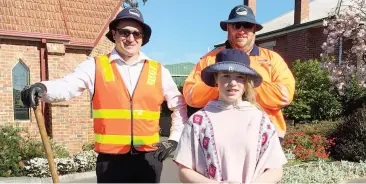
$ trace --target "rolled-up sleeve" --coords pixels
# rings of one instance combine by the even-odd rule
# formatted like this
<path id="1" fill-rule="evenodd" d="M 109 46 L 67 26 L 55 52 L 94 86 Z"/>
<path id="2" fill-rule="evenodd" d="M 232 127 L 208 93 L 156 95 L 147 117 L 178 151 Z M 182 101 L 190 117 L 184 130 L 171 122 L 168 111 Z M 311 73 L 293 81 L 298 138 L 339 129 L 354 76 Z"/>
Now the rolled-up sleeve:
<path id="1" fill-rule="evenodd" d="M 187 105 L 185 101 L 183 96 L 179 90 L 172 77 L 170 73 L 166 68 L 162 66 L 162 83 L 164 95 L 167 102 L 168 107 L 172 112 L 171 116 L 172 120 L 172 125 L 171 127 L 169 139 L 172 140 L 179 142 L 184 126 L 184 124 L 188 121 L 187 112 Z"/>
<path id="2" fill-rule="evenodd" d="M 41 100 L 50 103 L 54 102 L 58 102 L 70 100 L 74 97 L 81 95 L 85 89 L 88 89 L 92 97 L 94 91 L 95 71 L 95 63 L 94 58 L 90 57 L 88 59 L 80 64 L 75 68 L 73 72 L 67 75 L 62 78 L 53 80 L 45 81 L 41 82 L 46 86 L 47 90 L 46 94 Z"/>

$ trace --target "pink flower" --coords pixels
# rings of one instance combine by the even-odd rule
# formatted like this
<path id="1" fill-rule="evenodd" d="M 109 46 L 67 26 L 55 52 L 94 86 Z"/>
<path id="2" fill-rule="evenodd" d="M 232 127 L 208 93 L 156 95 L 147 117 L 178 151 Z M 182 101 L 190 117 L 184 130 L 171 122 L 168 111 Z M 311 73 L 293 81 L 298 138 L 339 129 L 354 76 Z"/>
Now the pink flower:
<path id="1" fill-rule="evenodd" d="M 216 171 L 216 167 L 212 164 L 210 164 L 208 171 L 210 176 L 213 178 L 215 177 Z"/>
<path id="2" fill-rule="evenodd" d="M 197 114 L 193 116 L 193 123 L 201 125 L 203 117 L 200 115 Z"/>
<path id="3" fill-rule="evenodd" d="M 206 137 L 204 137 L 203 140 L 203 147 L 206 149 L 208 149 L 208 146 L 210 138 Z"/>
<path id="4" fill-rule="evenodd" d="M 260 144 L 264 145 L 268 139 L 268 137 L 267 133 L 263 133 L 262 138 L 262 143 Z"/>

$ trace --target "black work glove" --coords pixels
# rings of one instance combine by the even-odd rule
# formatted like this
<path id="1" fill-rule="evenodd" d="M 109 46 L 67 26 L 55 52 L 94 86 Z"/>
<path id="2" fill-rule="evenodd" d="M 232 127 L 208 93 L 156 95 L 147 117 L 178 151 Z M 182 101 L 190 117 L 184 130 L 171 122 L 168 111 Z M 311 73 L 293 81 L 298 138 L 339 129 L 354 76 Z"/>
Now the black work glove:
<path id="1" fill-rule="evenodd" d="M 159 143 L 152 145 L 158 147 L 158 151 L 157 149 L 154 155 L 155 158 L 158 158 L 159 161 L 164 161 L 169 155 L 171 153 L 176 149 L 178 144 L 177 142 L 172 140 L 167 140 L 169 141 L 163 141 Z"/>
<path id="2" fill-rule="evenodd" d="M 25 107 L 29 108 L 30 107 L 35 108 L 37 105 L 38 107 L 38 98 L 35 97 L 37 97 L 42 98 L 46 92 L 47 90 L 45 85 L 41 83 L 36 83 L 32 85 L 25 86 L 21 92 L 21 99 Z"/>

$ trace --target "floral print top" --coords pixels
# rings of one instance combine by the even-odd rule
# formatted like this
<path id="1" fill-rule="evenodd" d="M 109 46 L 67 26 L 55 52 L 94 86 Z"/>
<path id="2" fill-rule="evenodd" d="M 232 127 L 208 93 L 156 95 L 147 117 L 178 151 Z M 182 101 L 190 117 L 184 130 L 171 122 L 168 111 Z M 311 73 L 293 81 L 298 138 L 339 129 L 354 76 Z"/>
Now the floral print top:
<path id="1" fill-rule="evenodd" d="M 279 168 L 287 162 L 278 138 L 275 127 L 266 114 L 250 103 L 245 101 L 238 105 L 227 105 L 221 101 L 217 100 L 213 100 L 202 109 L 191 116 L 183 131 L 174 160 L 175 162 L 191 169 L 207 177 L 217 181 L 243 182 L 247 183 L 253 180 L 269 168 Z"/>

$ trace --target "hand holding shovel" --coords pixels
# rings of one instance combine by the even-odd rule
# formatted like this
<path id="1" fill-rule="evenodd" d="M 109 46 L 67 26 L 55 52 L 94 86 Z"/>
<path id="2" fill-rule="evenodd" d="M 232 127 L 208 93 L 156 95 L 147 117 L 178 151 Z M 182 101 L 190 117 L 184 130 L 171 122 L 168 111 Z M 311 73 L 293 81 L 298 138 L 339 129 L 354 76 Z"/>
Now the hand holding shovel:
<path id="1" fill-rule="evenodd" d="M 40 107 L 38 98 L 40 98 L 45 94 L 46 90 L 46 86 L 41 83 L 37 83 L 29 86 L 26 86 L 21 92 L 21 99 L 24 105 L 24 106 L 33 108 L 36 119 L 41 137 L 48 162 L 53 182 L 54 183 L 59 183 L 59 177 L 58 179 L 57 169 L 55 164 L 51 146 L 48 137 L 45 126 L 45 121 Z"/>

